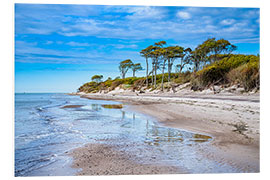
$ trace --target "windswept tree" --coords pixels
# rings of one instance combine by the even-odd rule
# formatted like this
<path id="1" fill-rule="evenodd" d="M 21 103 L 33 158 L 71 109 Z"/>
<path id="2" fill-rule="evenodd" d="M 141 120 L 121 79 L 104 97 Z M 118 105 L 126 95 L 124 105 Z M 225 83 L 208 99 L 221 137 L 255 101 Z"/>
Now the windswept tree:
<path id="1" fill-rule="evenodd" d="M 120 61 L 119 69 L 123 80 L 124 78 L 125 80 L 125 76 L 129 69 L 132 67 L 133 63 L 130 59 L 127 59 L 121 62 Z"/>
<path id="2" fill-rule="evenodd" d="M 150 58 L 150 53 L 153 46 L 151 45 L 146 48 L 140 51 L 140 55 L 145 58 L 146 62 L 146 87 L 148 87 L 148 71 L 149 69 L 148 58 Z"/>
<path id="3" fill-rule="evenodd" d="M 206 56 L 205 50 L 204 52 L 202 49 L 201 49 L 197 47 L 197 48 L 194 49 L 196 50 L 191 51 L 191 55 L 190 57 L 194 67 L 193 66 L 193 71 L 196 72 L 198 71 L 202 62 L 205 62 Z"/>
<path id="4" fill-rule="evenodd" d="M 214 38 L 209 38 L 200 45 L 198 47 L 206 52 L 207 56 L 208 56 L 208 60 L 212 63 L 218 60 L 218 55 L 221 54 L 227 54 L 225 55 L 231 54 L 235 49 L 236 51 L 237 47 L 229 42 L 228 40 L 222 39 L 217 40 Z"/>
<path id="5" fill-rule="evenodd" d="M 168 66 L 168 82 L 170 82 L 170 78 L 173 65 L 174 61 L 178 58 L 184 57 L 183 56 L 184 48 L 180 46 L 171 46 L 167 47 L 168 52 L 167 50 Z"/>
<path id="6" fill-rule="evenodd" d="M 184 49 L 182 54 L 180 56 L 180 63 L 175 66 L 178 68 L 179 75 L 180 75 L 186 65 L 191 64 L 191 54 L 192 50 L 189 48 L 185 48 L 187 49 Z"/>
<path id="7" fill-rule="evenodd" d="M 160 47 L 156 46 L 152 46 L 149 55 L 151 57 L 152 63 L 152 69 L 151 73 L 152 71 L 151 83 L 152 87 L 154 85 L 155 88 L 156 86 L 156 78 L 157 70 L 159 66 L 159 61 L 160 53 L 159 51 Z"/>
<path id="8" fill-rule="evenodd" d="M 163 66 L 165 66 L 165 62 L 166 60 L 163 55 L 164 55 L 164 51 L 162 49 L 165 44 L 166 46 L 166 41 L 160 41 L 154 44 L 156 45 L 152 47 L 152 51 L 150 53 L 151 56 L 153 61 L 153 65 L 154 79 L 154 86 L 156 89 L 156 81 L 157 69 L 159 68 L 161 61 L 159 60 L 162 60 L 163 64 Z M 159 58 L 163 57 L 162 58 L 162 59 Z M 163 73 L 164 75 L 164 70 Z"/>
<path id="9" fill-rule="evenodd" d="M 133 64 L 131 67 L 131 68 L 133 72 L 133 77 L 135 77 L 135 73 L 138 71 L 143 70 L 143 69 L 140 63 L 135 63 L 137 64 Z"/>
<path id="10" fill-rule="evenodd" d="M 102 81 L 103 75 L 95 75 L 93 76 L 92 76 L 91 80 L 97 83 L 100 83 Z"/>
<path id="11" fill-rule="evenodd" d="M 165 90 L 164 89 L 164 76 L 165 66 L 168 58 L 167 57 L 167 53 L 168 53 L 166 48 L 160 48 L 159 51 L 161 58 L 162 62 L 161 60 L 162 64 L 161 62 L 162 66 L 162 76 L 161 87 L 161 91 Z"/>

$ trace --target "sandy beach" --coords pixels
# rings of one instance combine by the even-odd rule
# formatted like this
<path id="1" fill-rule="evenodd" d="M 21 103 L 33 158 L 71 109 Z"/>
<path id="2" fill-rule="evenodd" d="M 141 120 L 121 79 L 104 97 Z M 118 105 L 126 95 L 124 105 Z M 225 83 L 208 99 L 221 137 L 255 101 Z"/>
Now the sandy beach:
<path id="1" fill-rule="evenodd" d="M 150 116 L 165 126 L 187 130 L 196 133 L 203 133 L 211 135 L 213 139 L 208 147 L 200 150 L 200 153 L 206 158 L 235 167 L 243 172 L 260 172 L 259 161 L 259 151 L 260 143 L 259 139 L 260 135 L 259 128 L 260 122 L 260 111 L 259 94 L 242 95 L 232 94 L 191 94 L 173 95 L 169 93 L 159 94 L 140 94 L 136 93 L 116 94 L 86 94 L 80 93 L 79 95 L 84 98 L 116 101 L 123 102 L 124 106 L 127 110 L 139 112 Z M 82 169 L 78 175 L 96 175 L 119 174 L 168 174 L 176 172 L 186 173 L 184 169 L 176 171 L 176 167 L 168 167 L 165 165 L 149 164 L 147 165 L 139 163 L 123 151 L 119 151 L 117 146 L 106 146 L 98 144 L 89 144 L 83 147 L 74 150 L 71 155 L 74 159 L 73 167 Z"/>

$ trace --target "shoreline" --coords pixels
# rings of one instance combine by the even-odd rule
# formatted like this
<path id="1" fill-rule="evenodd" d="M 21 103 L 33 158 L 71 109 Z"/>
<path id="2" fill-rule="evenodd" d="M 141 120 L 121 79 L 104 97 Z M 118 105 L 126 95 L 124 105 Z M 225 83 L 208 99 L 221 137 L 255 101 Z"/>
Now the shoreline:
<path id="1" fill-rule="evenodd" d="M 80 94 L 71 94 L 74 95 L 79 95 L 83 98 L 105 100 L 119 101 L 128 105 L 127 109 L 133 111 L 141 113 L 150 116 L 163 125 L 174 128 L 178 128 L 193 132 L 210 134 L 213 138 L 211 145 L 212 149 L 207 148 L 201 152 L 208 158 L 217 161 L 221 161 L 239 169 L 242 169 L 243 172 L 260 172 L 259 161 L 259 133 L 259 96 L 244 96 L 236 95 L 232 96 L 220 95 L 186 95 L 182 97 L 179 96 L 175 97 L 168 95 L 153 95 L 145 94 L 141 95 L 135 94 L 116 94 L 112 95 L 96 94 Z M 88 171 L 82 168 L 85 174 L 89 174 Z M 215 149 L 213 154 L 208 152 L 214 149 Z M 81 149 L 89 149 L 89 146 Z M 112 147 L 106 147 L 109 149 L 115 149 Z M 97 144 L 92 146 L 97 148 Z M 161 171 L 152 171 L 155 172 L 163 172 Z M 134 163 L 133 167 L 137 167 Z M 165 173 L 169 174 L 169 170 Z M 119 174 L 127 174 L 123 172 Z"/>

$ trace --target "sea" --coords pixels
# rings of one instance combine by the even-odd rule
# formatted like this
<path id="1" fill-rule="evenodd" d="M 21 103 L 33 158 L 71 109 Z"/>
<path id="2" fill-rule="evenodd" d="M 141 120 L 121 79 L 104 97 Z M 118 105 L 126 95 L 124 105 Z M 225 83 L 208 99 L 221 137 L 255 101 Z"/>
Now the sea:
<path id="1" fill-rule="evenodd" d="M 137 163 L 163 164 L 177 166 L 188 173 L 199 173 L 240 172 L 242 171 L 227 164 L 217 162 L 204 157 L 199 151 L 209 147 L 213 137 L 203 134 L 198 134 L 184 130 L 167 127 L 164 126 L 151 117 L 137 112 L 131 109 L 128 104 L 124 104 L 120 102 L 88 99 L 61 93 L 15 93 L 15 145 L 14 149 L 15 157 L 15 176 L 70 176 L 75 175 L 80 169 L 71 168 L 72 158 L 68 153 L 76 148 L 81 147 L 88 143 L 103 143 L 113 145 L 120 148 L 126 152 L 135 156 L 140 156 L 136 158 L 141 160 Z M 123 109 L 115 109 L 105 105 L 113 105 L 115 104 L 123 104 Z M 152 160 L 149 162 L 150 155 Z"/>

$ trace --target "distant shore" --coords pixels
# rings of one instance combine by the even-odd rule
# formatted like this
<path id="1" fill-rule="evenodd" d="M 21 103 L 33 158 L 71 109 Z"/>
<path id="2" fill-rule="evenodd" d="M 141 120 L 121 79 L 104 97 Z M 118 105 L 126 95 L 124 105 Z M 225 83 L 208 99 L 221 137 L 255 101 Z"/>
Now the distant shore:
<path id="1" fill-rule="evenodd" d="M 215 149 L 215 153 L 211 153 L 206 149 L 203 153 L 208 158 L 226 163 L 245 172 L 259 172 L 259 151 L 260 133 L 259 129 L 260 103 L 259 94 L 257 93 L 245 95 L 237 94 L 200 94 L 196 93 L 176 94 L 167 93 L 159 94 L 149 94 L 145 93 L 141 94 L 129 92 L 131 93 L 117 93 L 111 94 L 95 93 L 91 94 L 81 93 L 75 93 L 71 95 L 78 95 L 84 98 L 106 100 L 120 101 L 127 105 L 128 110 L 136 111 L 153 117 L 162 124 L 166 126 L 187 130 L 198 133 L 206 133 L 214 137 L 214 139 L 211 143 Z M 85 174 L 91 173 L 82 167 Z M 76 154 L 77 160 L 80 159 Z M 90 146 L 84 148 L 89 149 Z M 90 147 L 94 148 L 96 145 Z"/>

